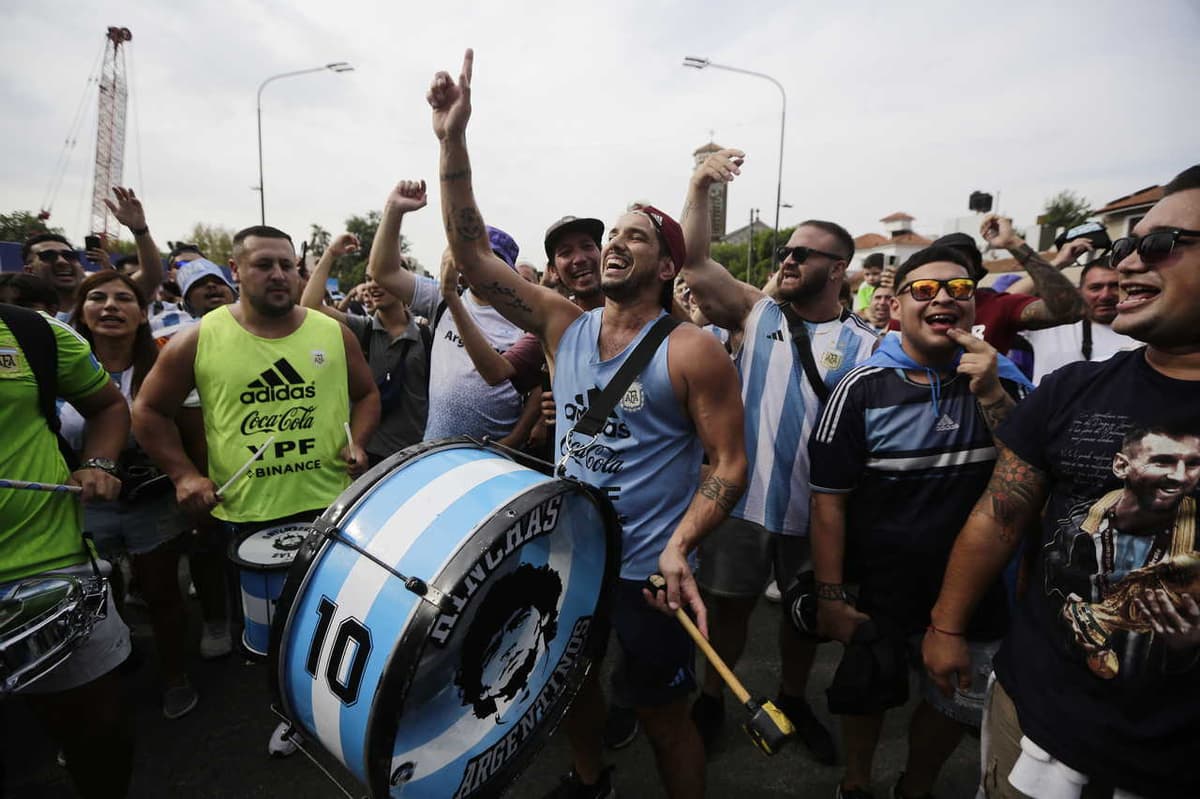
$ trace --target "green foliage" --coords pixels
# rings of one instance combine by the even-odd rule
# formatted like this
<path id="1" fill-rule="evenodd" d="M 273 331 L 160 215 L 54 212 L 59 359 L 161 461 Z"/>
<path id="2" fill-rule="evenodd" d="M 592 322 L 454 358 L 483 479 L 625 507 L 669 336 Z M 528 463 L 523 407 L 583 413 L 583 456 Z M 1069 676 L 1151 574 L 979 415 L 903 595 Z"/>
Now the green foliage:
<path id="1" fill-rule="evenodd" d="M 711 258 L 726 267 L 734 277 L 758 287 L 762 287 L 771 273 L 772 265 L 772 251 L 773 230 L 764 230 L 753 234 L 753 258 L 750 279 L 747 279 L 747 262 L 748 248 L 746 243 L 737 244 L 714 243 L 711 248 Z M 794 228 L 780 229 L 778 241 L 780 247 L 788 240 Z"/>
<path id="2" fill-rule="evenodd" d="M 1085 198 L 1069 190 L 1063 190 L 1047 200 L 1043 213 L 1039 221 L 1052 229 L 1073 227 L 1085 221 L 1091 214 L 1090 204 Z"/>
<path id="3" fill-rule="evenodd" d="M 111 254 L 118 255 L 132 255 L 137 253 L 137 246 L 135 241 L 116 238 L 110 238 L 105 245 L 105 250 Z"/>
<path id="4" fill-rule="evenodd" d="M 187 242 L 198 246 L 204 254 L 206 259 L 218 265 L 227 265 L 232 255 L 233 245 L 232 239 L 235 231 L 220 226 L 197 223 L 193 228 Z"/>
<path id="5" fill-rule="evenodd" d="M 365 281 L 366 268 L 381 218 L 380 212 L 372 210 L 363 215 L 352 215 L 345 222 L 345 231 L 357 235 L 361 247 L 357 252 L 340 257 L 334 261 L 330 271 L 332 276 L 338 279 L 340 288 L 345 291 Z M 309 247 L 314 250 L 320 242 L 320 253 L 327 247 L 331 238 L 330 234 L 319 225 L 313 223 Z M 411 245 L 401 233 L 399 245 L 401 254 L 407 254 Z M 410 256 L 406 256 L 410 267 L 415 273 L 420 274 L 421 266 Z"/>
<path id="6" fill-rule="evenodd" d="M 15 211 L 7 214 L 0 214 L 0 240 L 22 243 L 32 236 L 42 233 L 50 233 L 63 234 L 62 228 L 49 226 L 34 213 L 27 211 Z"/>
<path id="7" fill-rule="evenodd" d="M 309 251 L 314 257 L 319 258 L 323 255 L 331 240 L 331 235 L 328 230 L 317 224 L 310 224 Z"/>

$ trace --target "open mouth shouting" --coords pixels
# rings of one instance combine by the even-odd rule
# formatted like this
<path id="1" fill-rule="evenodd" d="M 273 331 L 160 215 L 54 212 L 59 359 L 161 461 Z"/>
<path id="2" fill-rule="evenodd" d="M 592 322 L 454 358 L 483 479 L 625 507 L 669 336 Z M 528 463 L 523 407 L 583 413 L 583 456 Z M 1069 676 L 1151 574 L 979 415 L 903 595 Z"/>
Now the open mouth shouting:
<path id="1" fill-rule="evenodd" d="M 957 328 L 960 320 L 960 315 L 953 311 L 939 309 L 927 313 L 923 318 L 924 323 L 937 333 L 945 335 L 949 329 Z"/>
<path id="2" fill-rule="evenodd" d="M 1137 310 L 1153 301 L 1160 293 L 1160 289 L 1147 283 L 1132 281 L 1123 281 L 1120 285 L 1122 299 L 1116 306 L 1117 313 L 1129 313 Z"/>

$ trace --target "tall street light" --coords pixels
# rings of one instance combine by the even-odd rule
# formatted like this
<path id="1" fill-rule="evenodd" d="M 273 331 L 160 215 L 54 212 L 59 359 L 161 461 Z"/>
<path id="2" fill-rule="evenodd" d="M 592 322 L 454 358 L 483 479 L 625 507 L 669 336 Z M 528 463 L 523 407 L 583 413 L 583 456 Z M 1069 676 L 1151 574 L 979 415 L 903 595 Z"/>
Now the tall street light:
<path id="1" fill-rule="evenodd" d="M 688 56 L 683 60 L 683 66 L 697 69 L 714 68 L 762 78 L 771 82 L 780 90 L 782 102 L 779 157 L 777 187 L 777 195 L 774 231 L 772 239 L 772 268 L 777 265 L 777 255 L 781 200 L 782 166 L 784 147 L 784 135 L 786 115 L 786 94 L 782 85 L 771 76 L 761 73 L 730 66 L 713 63 L 707 58 Z"/>
<path id="2" fill-rule="evenodd" d="M 264 88 L 270 83 L 280 79 L 324 71 L 328 70 L 337 73 L 353 71 L 353 66 L 346 62 L 333 62 L 322 66 L 279 74 L 268 77 L 259 86 L 257 92 L 258 161 L 259 169 L 259 184 L 255 188 L 260 194 L 260 223 L 265 225 L 265 195 L 263 175 L 262 120 L 262 110 L 261 99 Z"/>

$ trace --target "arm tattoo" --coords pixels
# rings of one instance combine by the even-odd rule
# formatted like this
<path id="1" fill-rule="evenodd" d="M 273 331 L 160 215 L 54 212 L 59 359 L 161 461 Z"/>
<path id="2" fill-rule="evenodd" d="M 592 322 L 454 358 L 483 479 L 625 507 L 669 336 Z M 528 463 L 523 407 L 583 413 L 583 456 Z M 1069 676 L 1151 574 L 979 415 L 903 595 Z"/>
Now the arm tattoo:
<path id="1" fill-rule="evenodd" d="M 1047 477 L 1045 473 L 1024 461 L 1001 445 L 1000 453 L 987 489 L 973 512 L 989 516 L 1000 526 L 1000 537 L 1010 544 L 1019 539 L 1026 526 L 1038 517 L 1045 499 Z"/>
<path id="2" fill-rule="evenodd" d="M 1083 307 L 1082 297 L 1076 287 L 1057 269 L 1045 260 L 1027 244 L 1023 244 L 1011 251 L 1015 258 L 1027 271 L 1034 282 L 1036 294 L 1042 298 L 1045 309 L 1051 318 L 1044 321 L 1070 322 L 1077 318 Z M 1022 312 L 1023 321 L 1029 321 Z"/>
<path id="3" fill-rule="evenodd" d="M 459 209 L 454 212 L 454 230 L 462 240 L 473 241 L 479 239 L 484 232 L 483 222 L 477 210 L 471 206 Z"/>
<path id="4" fill-rule="evenodd" d="M 498 281 L 493 281 L 479 286 L 482 292 L 491 302 L 501 301 L 509 307 L 523 311 L 529 315 L 533 312 L 533 308 L 522 300 L 515 289 L 503 285 Z"/>
<path id="5" fill-rule="evenodd" d="M 469 180 L 471 173 L 470 168 L 464 168 L 454 171 L 440 173 L 440 178 L 442 182 L 452 182 L 464 180 Z"/>
<path id="6" fill-rule="evenodd" d="M 1002 398 L 992 403 L 985 404 L 979 403 L 980 410 L 989 429 L 994 432 L 1000 424 L 1008 415 L 1012 408 L 1015 407 L 1015 402 L 1006 392 Z"/>
<path id="7" fill-rule="evenodd" d="M 734 507 L 742 492 L 742 487 L 738 484 L 726 481 L 714 475 L 710 475 L 700 485 L 697 490 L 700 495 L 716 503 L 725 513 L 729 513 Z"/>

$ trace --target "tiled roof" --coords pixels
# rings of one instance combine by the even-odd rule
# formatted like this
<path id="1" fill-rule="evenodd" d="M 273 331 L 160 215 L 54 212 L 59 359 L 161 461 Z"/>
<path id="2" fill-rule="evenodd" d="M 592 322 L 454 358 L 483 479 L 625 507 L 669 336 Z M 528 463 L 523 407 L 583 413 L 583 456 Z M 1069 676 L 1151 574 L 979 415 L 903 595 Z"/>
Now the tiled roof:
<path id="1" fill-rule="evenodd" d="M 1094 211 L 1096 215 L 1108 213 L 1127 208 L 1152 204 L 1162 198 L 1164 189 L 1159 185 L 1153 185 L 1111 201 L 1105 206 Z"/>
<path id="2" fill-rule="evenodd" d="M 903 212 L 895 212 L 879 220 L 884 223 L 898 221 L 910 221 L 915 218 Z"/>
<path id="3" fill-rule="evenodd" d="M 899 234 L 893 237 L 874 233 L 863 234 L 854 239 L 856 250 L 866 250 L 889 245 L 910 245 L 925 246 L 931 244 L 932 240 L 910 231 Z"/>
<path id="4" fill-rule="evenodd" d="M 905 232 L 891 238 L 890 241 L 897 244 L 905 244 L 925 246 L 932 244 L 932 240 L 921 235 L 911 232 Z"/>

